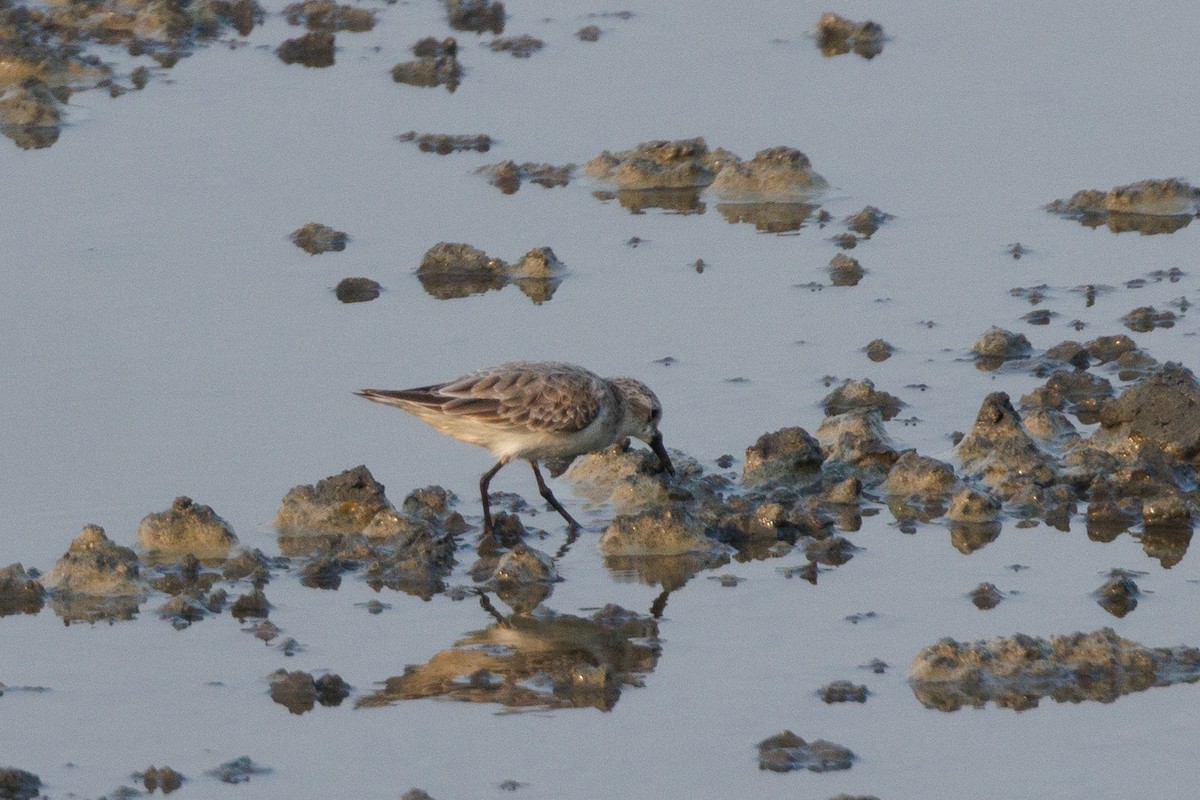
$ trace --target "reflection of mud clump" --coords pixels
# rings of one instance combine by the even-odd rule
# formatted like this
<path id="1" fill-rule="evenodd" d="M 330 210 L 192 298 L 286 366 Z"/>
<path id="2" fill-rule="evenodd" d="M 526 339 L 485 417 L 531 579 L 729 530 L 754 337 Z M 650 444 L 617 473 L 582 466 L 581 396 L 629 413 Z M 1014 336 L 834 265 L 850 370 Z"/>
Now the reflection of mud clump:
<path id="1" fill-rule="evenodd" d="M 480 33 L 489 32 L 499 35 L 503 33 L 505 21 L 505 5 L 501 2 L 489 2 L 489 0 L 444 0 L 450 26 L 456 30 Z"/>
<path id="2" fill-rule="evenodd" d="M 212 557 L 218 558 L 226 556 L 238 540 L 231 527 L 208 506 L 195 504 L 190 497 L 177 497 L 169 510 L 147 515 L 140 523 L 137 534 L 139 547 L 154 553 L 175 556 L 187 553 L 201 558 Z"/>
<path id="3" fill-rule="evenodd" d="M 873 21 L 855 22 L 831 12 L 824 12 L 819 19 L 816 28 L 816 36 L 818 45 L 825 56 L 830 57 L 846 54 L 852 50 L 863 58 L 871 59 L 882 52 L 885 39 L 882 26 Z"/>
<path id="4" fill-rule="evenodd" d="M 1105 628 L 1094 632 L 1053 636 L 1048 640 L 1022 635 L 963 644 L 948 638 L 921 650 L 912 663 L 908 679 L 916 697 L 924 706 L 950 712 L 966 706 L 982 707 L 990 701 L 1001 707 L 1022 710 L 1037 707 L 1041 698 L 1049 697 L 1058 702 L 1078 703 L 1089 700 L 1111 703 L 1122 695 L 1179 682 L 1191 683 L 1200 680 L 1200 650 L 1188 647 L 1148 648 L 1120 637 L 1111 629 Z"/>
<path id="5" fill-rule="evenodd" d="M 434 134 L 430 133 L 418 134 L 414 131 L 409 131 L 396 137 L 398 141 L 404 142 L 415 141 L 422 152 L 429 152 L 443 155 L 466 151 L 488 152 L 493 142 L 490 136 L 483 134 L 470 135 L 466 134 Z"/>
<path id="6" fill-rule="evenodd" d="M 439 42 L 430 36 L 417 42 L 412 48 L 417 60 L 395 64 L 391 72 L 393 81 L 419 87 L 432 88 L 444 85 L 451 94 L 456 90 L 461 80 L 462 70 L 457 58 L 458 46 L 456 40 L 450 36 Z"/>
<path id="7" fill-rule="evenodd" d="M 1089 227 L 1097 227 L 1105 223 L 1114 233 L 1137 231 L 1144 234 L 1170 233 L 1188 225 L 1200 207 L 1200 190 L 1178 179 L 1148 180 L 1111 189 L 1107 192 L 1096 190 L 1084 190 L 1077 192 L 1067 200 L 1056 200 L 1045 207 L 1051 212 L 1076 220 Z"/>
<path id="8" fill-rule="evenodd" d="M 543 48 L 545 43 L 541 40 L 526 34 L 519 35 L 521 36 L 498 38 L 489 43 L 490 49 L 494 52 L 509 52 L 514 58 L 528 58 L 535 52 Z"/>
<path id="9" fill-rule="evenodd" d="M 339 5 L 329 0 L 306 0 L 288 5 L 284 11 L 285 17 L 290 25 L 304 25 L 311 30 L 316 30 L 332 32 L 336 31 L 365 32 L 373 29 L 375 22 L 375 15 L 371 11 L 347 5 Z"/>
<path id="10" fill-rule="evenodd" d="M 335 295 L 339 301 L 347 304 L 352 303 L 365 302 L 377 299 L 380 295 L 382 287 L 378 282 L 372 279 L 363 277 L 349 277 L 341 280 L 335 287 Z"/>
<path id="11" fill-rule="evenodd" d="M 44 591 L 42 584 L 26 573 L 22 565 L 18 563 L 0 570 L 0 617 L 22 613 L 37 614 L 44 605 L 43 597 Z"/>
<path id="12" fill-rule="evenodd" d="M 347 234 L 320 223 L 310 222 L 290 234 L 291 240 L 299 247 L 312 255 L 333 251 L 339 252 L 344 250 L 349 239 Z"/>
<path id="13" fill-rule="evenodd" d="M 318 702 L 327 707 L 337 706 L 350 694 L 350 688 L 341 677 L 335 674 L 327 674 L 315 679 L 310 673 L 301 671 L 290 672 L 281 669 L 269 676 L 271 686 L 270 693 L 273 701 L 284 706 L 293 714 L 299 715 L 312 710 Z"/>
<path id="14" fill-rule="evenodd" d="M 510 265 L 500 259 L 488 257 L 484 252 L 467 244 L 441 242 L 427 251 L 416 274 L 426 292 L 440 299 L 454 299 L 501 289 L 512 282 L 537 305 L 551 299 L 561 280 L 565 267 L 549 247 L 537 248 L 524 255 L 516 264 Z"/>
<path id="15" fill-rule="evenodd" d="M 441 697 L 468 702 L 493 703 L 519 708 L 557 708 L 590 707 L 611 711 L 625 686 L 642 686 L 643 677 L 654 670 L 659 656 L 658 629 L 655 621 L 609 604 L 589 619 L 542 610 L 534 614 L 514 616 L 484 630 L 473 632 L 425 664 L 407 667 L 403 675 L 387 678 L 381 690 L 358 701 L 358 706 L 376 707 L 411 699 Z"/>
<path id="16" fill-rule="evenodd" d="M 273 524 L 284 535 L 359 533 L 380 513 L 392 508 L 384 493 L 384 486 L 375 480 L 364 464 L 336 475 L 320 480 L 314 485 L 296 486 L 286 494 Z"/>
<path id="17" fill-rule="evenodd" d="M 34 774 L 20 769 L 10 768 L 0 768 L 0 797 L 15 800 L 32 800 L 39 795 L 41 785 L 40 778 Z"/>
<path id="18" fill-rule="evenodd" d="M 146 586 L 141 579 L 137 556 L 132 549 L 115 544 L 107 538 L 103 529 L 95 525 L 87 525 L 43 581 L 52 593 L 52 607 L 66 622 L 132 619 L 146 593 Z"/>
<path id="19" fill-rule="evenodd" d="M 247 782 L 255 775 L 264 775 L 273 772 L 270 768 L 259 765 L 254 762 L 247 756 L 243 756 L 227 762 L 208 772 L 212 776 L 225 783 L 236 784 Z"/>
<path id="20" fill-rule="evenodd" d="M 781 772 L 805 769 L 815 772 L 835 771 L 849 769 L 856 757 L 849 749 L 827 741 L 819 740 L 809 743 L 789 730 L 780 733 L 758 743 L 760 769 Z"/>
<path id="21" fill-rule="evenodd" d="M 721 203 L 716 206 L 719 213 L 731 224 L 745 223 L 753 225 L 759 232 L 779 234 L 795 232 L 801 230 L 810 217 L 817 211 L 818 206 L 806 203 L 776 202 L 748 203 Z"/>
<path id="22" fill-rule="evenodd" d="M 295 39 L 287 39 L 277 48 L 276 54 L 284 64 L 301 64 L 306 67 L 319 68 L 329 67 L 335 65 L 335 34 L 322 30 L 315 30 Z"/>
<path id="23" fill-rule="evenodd" d="M 505 194 L 514 194 L 519 188 L 524 180 L 549 188 L 559 187 L 568 185 L 575 167 L 573 164 L 558 166 L 528 162 L 519 165 L 510 160 L 497 164 L 480 167 L 476 172 L 488 175 L 490 183 L 498 188 Z"/>
<path id="24" fill-rule="evenodd" d="M 0 94 L 0 132 L 12 139 L 21 149 L 37 149 L 51 146 L 56 142 L 61 132 L 62 114 L 59 101 L 46 83 L 32 76 L 4 89 Z"/>

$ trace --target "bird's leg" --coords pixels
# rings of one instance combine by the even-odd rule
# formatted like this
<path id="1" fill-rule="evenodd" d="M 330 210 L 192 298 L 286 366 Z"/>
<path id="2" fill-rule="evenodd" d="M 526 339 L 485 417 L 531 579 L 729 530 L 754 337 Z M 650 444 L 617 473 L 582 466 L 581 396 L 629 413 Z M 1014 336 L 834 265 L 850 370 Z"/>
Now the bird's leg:
<path id="1" fill-rule="evenodd" d="M 537 464 L 536 460 L 530 460 L 531 465 L 536 479 L 541 496 L 565 519 L 572 528 L 577 528 L 581 527 L 577 521 L 573 518 L 555 497 L 547 484 L 546 484 Z"/>
<path id="2" fill-rule="evenodd" d="M 483 536 L 491 536 L 493 525 L 492 516 L 490 511 L 489 490 L 489 485 L 490 481 L 495 475 L 508 461 L 508 459 L 500 459 L 496 465 L 482 475 L 479 483 L 481 495 L 484 520 Z"/>

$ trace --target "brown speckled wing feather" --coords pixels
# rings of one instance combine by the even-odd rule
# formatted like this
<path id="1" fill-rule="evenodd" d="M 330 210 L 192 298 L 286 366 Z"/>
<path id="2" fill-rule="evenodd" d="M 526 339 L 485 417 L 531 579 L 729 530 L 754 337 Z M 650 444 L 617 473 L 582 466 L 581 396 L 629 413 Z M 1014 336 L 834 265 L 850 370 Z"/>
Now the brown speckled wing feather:
<path id="1" fill-rule="evenodd" d="M 476 372 L 437 387 L 429 387 L 445 413 L 467 415 L 485 423 L 536 431 L 578 432 L 595 421 L 607 391 L 607 384 L 592 372 L 568 364 L 512 362 Z"/>

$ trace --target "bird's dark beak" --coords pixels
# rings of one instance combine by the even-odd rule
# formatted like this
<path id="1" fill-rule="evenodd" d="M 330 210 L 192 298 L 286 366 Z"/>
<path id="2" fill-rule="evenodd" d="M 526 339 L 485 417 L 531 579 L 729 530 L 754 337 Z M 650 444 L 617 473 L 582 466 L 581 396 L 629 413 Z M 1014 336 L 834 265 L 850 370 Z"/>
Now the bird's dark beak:
<path id="1" fill-rule="evenodd" d="M 675 470 L 667 452 L 664 446 L 661 433 L 656 432 L 654 436 L 649 443 L 652 450 L 659 459 L 660 463 L 660 468 L 671 475 L 675 475 Z"/>

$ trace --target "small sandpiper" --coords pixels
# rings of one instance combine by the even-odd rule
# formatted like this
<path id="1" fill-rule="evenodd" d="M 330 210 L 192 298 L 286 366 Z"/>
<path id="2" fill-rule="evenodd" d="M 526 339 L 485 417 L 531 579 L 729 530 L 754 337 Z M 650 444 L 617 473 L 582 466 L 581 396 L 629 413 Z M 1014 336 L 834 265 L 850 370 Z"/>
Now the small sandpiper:
<path id="1" fill-rule="evenodd" d="M 448 436 L 489 449 L 499 461 L 480 478 L 485 535 L 492 533 L 492 519 L 488 494 L 489 482 L 506 463 L 518 458 L 530 461 L 542 497 L 574 528 L 580 526 L 555 497 L 537 466 L 539 460 L 569 458 L 599 450 L 631 436 L 646 442 L 658 458 L 662 469 L 674 475 L 674 469 L 658 430 L 663 408 L 654 393 L 643 383 L 628 377 L 603 378 L 579 366 L 558 362 L 513 361 L 485 368 L 443 383 L 403 390 L 362 389 L 357 394 L 373 401 L 402 408 Z"/>

